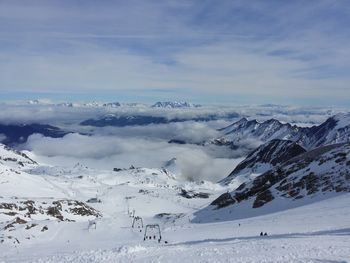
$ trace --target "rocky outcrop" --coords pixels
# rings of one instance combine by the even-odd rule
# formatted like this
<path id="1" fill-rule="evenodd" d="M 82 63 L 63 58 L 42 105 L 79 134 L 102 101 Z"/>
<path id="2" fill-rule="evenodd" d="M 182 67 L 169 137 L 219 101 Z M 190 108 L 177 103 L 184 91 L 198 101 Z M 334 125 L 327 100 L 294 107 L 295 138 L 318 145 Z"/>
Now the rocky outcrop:
<path id="1" fill-rule="evenodd" d="M 295 200 L 314 196 L 318 194 L 333 192 L 350 192 L 350 144 L 337 144 L 322 147 L 299 155 L 291 159 L 278 168 L 270 170 L 255 178 L 252 182 L 243 184 L 233 192 L 223 194 L 211 204 L 218 209 L 229 205 L 233 205 L 253 199 L 253 204 L 252 208 L 258 208 L 277 199 L 286 198 Z"/>

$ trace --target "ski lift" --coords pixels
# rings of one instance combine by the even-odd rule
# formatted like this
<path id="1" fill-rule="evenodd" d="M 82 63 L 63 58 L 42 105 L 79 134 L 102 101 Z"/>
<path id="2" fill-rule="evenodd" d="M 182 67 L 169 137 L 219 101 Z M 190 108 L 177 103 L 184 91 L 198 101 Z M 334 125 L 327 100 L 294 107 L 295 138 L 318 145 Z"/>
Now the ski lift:
<path id="1" fill-rule="evenodd" d="M 137 216 L 135 217 L 134 217 L 132 225 L 132 228 L 137 228 L 141 231 L 139 232 L 142 232 L 143 225 L 143 221 L 141 217 Z"/>
<path id="2" fill-rule="evenodd" d="M 127 214 L 131 217 L 133 217 L 132 213 L 135 213 L 132 211 L 130 211 L 130 207 L 129 200 L 134 199 L 132 198 L 136 198 L 133 196 L 126 196 L 125 198 Z"/>
<path id="3" fill-rule="evenodd" d="M 97 229 L 97 224 L 96 219 L 94 220 L 88 220 L 88 230 L 93 229 Z"/>
<path id="4" fill-rule="evenodd" d="M 135 210 L 133 210 L 129 212 L 129 217 L 134 218 L 135 216 Z"/>
<path id="5" fill-rule="evenodd" d="M 146 225 L 145 229 L 144 238 L 144 242 L 146 239 L 150 239 L 149 240 L 158 238 L 158 242 L 159 244 L 162 238 L 161 235 L 160 227 L 159 224 L 149 224 L 151 225 Z"/>

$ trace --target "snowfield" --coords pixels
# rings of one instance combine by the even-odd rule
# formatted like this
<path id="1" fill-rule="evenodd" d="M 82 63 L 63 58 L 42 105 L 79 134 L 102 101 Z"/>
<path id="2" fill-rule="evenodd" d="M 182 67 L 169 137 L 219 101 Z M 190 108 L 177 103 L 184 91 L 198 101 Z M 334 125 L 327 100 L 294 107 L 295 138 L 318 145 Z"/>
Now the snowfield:
<path id="1" fill-rule="evenodd" d="M 99 222 L 96 230 L 86 230 L 87 225 L 79 223 L 70 224 L 65 223 L 53 234 L 52 238 L 21 246 L 4 248 L 1 259 L 5 262 L 164 262 L 227 262 L 348 262 L 350 258 L 350 224 L 349 220 L 350 216 L 349 193 L 340 196 L 307 206 L 279 213 L 244 220 L 212 224 L 189 224 L 183 223 L 171 225 L 164 224 L 162 228 L 164 238 L 170 243 L 166 244 L 159 244 L 154 241 L 142 241 L 142 235 L 131 229 L 129 218 L 125 215 L 117 219 L 106 219 Z M 257 236 L 260 231 L 267 231 L 269 236 L 263 237 Z"/>
<path id="2" fill-rule="evenodd" d="M 13 153 L 12 159 L 0 160 L 0 262 L 246 262 L 348 262 L 350 258 L 350 193 L 338 193 L 320 200 L 291 209 L 243 219 L 227 221 L 221 219 L 213 223 L 192 223 L 196 212 L 204 208 L 224 192 L 231 190 L 228 186 L 204 181 L 199 183 L 178 181 L 176 175 L 165 169 L 133 168 L 114 171 L 91 169 L 79 164 L 72 167 L 47 166 L 30 162 L 28 158 L 21 159 L 23 165 L 18 165 L 14 159 L 18 153 Z M 146 224 L 160 224 L 161 238 L 155 229 L 148 231 L 145 236 L 145 228 Z M 142 217 L 143 225 L 137 221 L 132 229 L 134 216 Z M 266 232 L 268 236 L 260 236 L 261 232 Z"/>

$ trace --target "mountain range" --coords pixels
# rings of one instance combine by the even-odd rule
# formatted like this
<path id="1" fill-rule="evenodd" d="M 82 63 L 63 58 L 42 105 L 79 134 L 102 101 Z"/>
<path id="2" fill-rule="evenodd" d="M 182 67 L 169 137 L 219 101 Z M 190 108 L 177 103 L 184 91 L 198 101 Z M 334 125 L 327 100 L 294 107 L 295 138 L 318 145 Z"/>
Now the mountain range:
<path id="1" fill-rule="evenodd" d="M 254 140 L 261 143 L 267 142 L 274 139 L 289 140 L 296 142 L 303 147 L 308 150 L 324 145 L 350 141 L 350 113 L 345 114 L 338 114 L 329 118 L 324 122 L 318 126 L 306 127 L 301 127 L 287 123 L 282 123 L 274 118 L 263 122 L 259 122 L 256 120 L 250 120 L 243 118 L 236 122 L 226 127 L 219 130 L 223 135 L 211 142 L 218 145 L 227 145 L 233 148 L 237 145 L 241 144 L 248 140 Z"/>

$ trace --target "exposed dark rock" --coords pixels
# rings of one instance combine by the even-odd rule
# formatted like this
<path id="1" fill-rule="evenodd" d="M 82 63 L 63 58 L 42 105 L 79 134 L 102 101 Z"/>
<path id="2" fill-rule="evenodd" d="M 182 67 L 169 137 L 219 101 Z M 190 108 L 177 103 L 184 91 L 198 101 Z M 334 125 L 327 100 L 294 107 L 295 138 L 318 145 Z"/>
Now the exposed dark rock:
<path id="1" fill-rule="evenodd" d="M 200 192 L 188 191 L 184 189 L 181 189 L 181 193 L 180 191 L 179 195 L 188 199 L 197 198 L 209 198 L 209 194 L 207 193 Z"/>
<path id="2" fill-rule="evenodd" d="M 155 218 L 162 219 L 171 220 L 178 219 L 184 216 L 186 214 L 182 213 L 160 213 L 155 215 Z"/>
<path id="3" fill-rule="evenodd" d="M 87 200 L 87 203 L 101 203 L 101 200 L 97 198 L 91 198 Z"/>
<path id="4" fill-rule="evenodd" d="M 178 139 L 172 139 L 168 141 L 168 143 L 173 144 L 186 144 L 186 141 Z"/>
<path id="5" fill-rule="evenodd" d="M 31 225 L 27 225 L 25 229 L 28 230 L 38 225 L 36 224 L 29 224 Z"/>
<path id="6" fill-rule="evenodd" d="M 262 206 L 267 203 L 273 200 L 274 198 L 272 194 L 269 190 L 265 190 L 267 191 L 262 192 L 257 195 L 256 199 L 253 204 L 253 208 L 257 208 Z"/>
<path id="7" fill-rule="evenodd" d="M 6 209 L 10 210 L 17 209 L 18 207 L 16 204 L 12 203 L 0 203 L 0 209 Z"/>
<path id="8" fill-rule="evenodd" d="M 100 217 L 102 216 L 98 211 L 84 203 L 76 200 L 65 200 L 63 199 L 61 200 L 52 201 L 52 203 L 47 204 L 47 202 L 39 202 L 31 200 L 19 201 L 18 204 L 14 203 L 0 203 L 0 209 L 5 210 L 5 211 L 0 212 L 1 213 L 12 216 L 17 215 L 19 210 L 22 215 L 24 210 L 25 216 L 29 218 L 33 215 L 38 214 L 45 214 L 52 217 L 59 219 L 61 221 L 72 221 L 68 218 L 64 218 L 62 212 L 75 215 Z"/>
<path id="9" fill-rule="evenodd" d="M 47 212 L 47 214 L 60 220 L 63 221 L 63 217 L 61 213 L 61 210 L 56 206 L 50 206 L 52 207 L 48 207 Z"/>
<path id="10" fill-rule="evenodd" d="M 218 207 L 216 208 L 221 208 L 234 204 L 236 201 L 232 197 L 230 193 L 224 193 L 212 202 L 211 205 L 216 206 Z"/>

